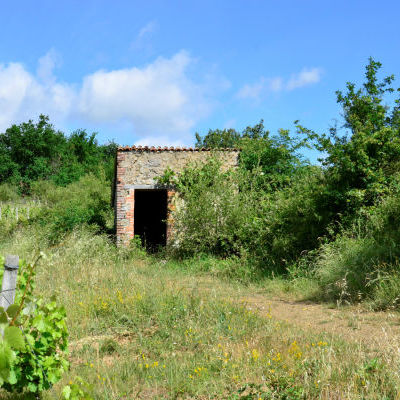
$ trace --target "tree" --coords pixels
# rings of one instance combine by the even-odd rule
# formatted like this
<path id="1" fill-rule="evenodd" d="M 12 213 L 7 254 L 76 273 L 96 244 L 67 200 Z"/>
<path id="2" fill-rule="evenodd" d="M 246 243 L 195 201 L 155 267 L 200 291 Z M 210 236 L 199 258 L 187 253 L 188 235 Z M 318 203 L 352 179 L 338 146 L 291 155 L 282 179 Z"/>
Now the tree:
<path id="1" fill-rule="evenodd" d="M 97 141 L 95 132 L 89 135 L 85 130 L 77 130 L 68 137 L 62 132 L 54 128 L 47 116 L 40 115 L 38 122 L 29 121 L 18 125 L 13 125 L 0 135 L 0 182 L 7 182 L 19 185 L 22 192 L 28 192 L 32 182 L 39 180 L 51 180 L 59 185 L 65 185 L 77 180 L 88 171 L 96 173 L 100 165 L 104 166 L 108 177 L 112 176 L 111 169 L 117 144 L 113 143 L 100 146 Z"/>
<path id="2" fill-rule="evenodd" d="M 248 126 L 240 133 L 233 129 L 225 130 L 209 130 L 208 134 L 202 137 L 196 132 L 196 147 L 220 148 L 229 147 L 235 147 L 241 149 L 240 158 L 240 167 L 245 171 L 257 173 L 256 181 L 258 185 L 265 189 L 275 189 L 288 183 L 295 170 L 305 164 L 298 150 L 302 147 L 306 145 L 306 140 L 300 140 L 291 137 L 288 130 L 280 129 L 277 135 L 271 136 L 269 131 L 265 129 L 263 119 L 259 123 L 253 126 Z"/>
<path id="3" fill-rule="evenodd" d="M 17 125 L 13 125 L 0 135 L 0 153 L 3 159 L 1 181 L 8 181 L 25 185 L 32 180 L 43 179 L 48 179 L 50 175 L 60 167 L 61 157 L 65 154 L 66 144 L 66 139 L 62 132 L 56 131 L 49 121 L 48 117 L 41 115 L 38 122 L 36 124 L 31 121 Z"/>
<path id="4" fill-rule="evenodd" d="M 241 136 L 240 133 L 233 129 L 229 129 L 219 130 L 221 129 L 211 130 L 211 128 L 206 136 L 201 137 L 199 133 L 195 133 L 196 141 L 195 147 L 200 148 L 232 148 L 236 147 Z"/>
<path id="5" fill-rule="evenodd" d="M 348 82 L 346 86 L 346 92 L 336 91 L 337 101 L 342 106 L 344 121 L 343 128 L 345 133 L 336 127 L 330 129 L 329 134 L 319 135 L 300 126 L 300 131 L 308 133 L 310 138 L 315 140 L 317 149 L 326 153 L 326 157 L 320 161 L 326 169 L 326 177 L 331 191 L 336 193 L 336 201 L 346 212 L 351 212 L 356 207 L 372 204 L 376 198 L 386 191 L 393 175 L 398 170 L 400 159 L 400 118 L 399 99 L 394 100 L 392 107 L 385 104 L 385 100 L 389 100 L 388 96 L 396 91 L 393 87 L 394 75 L 389 76 L 380 81 L 377 76 L 382 64 L 370 58 L 365 73 L 366 81 L 358 90 L 355 84 Z"/>

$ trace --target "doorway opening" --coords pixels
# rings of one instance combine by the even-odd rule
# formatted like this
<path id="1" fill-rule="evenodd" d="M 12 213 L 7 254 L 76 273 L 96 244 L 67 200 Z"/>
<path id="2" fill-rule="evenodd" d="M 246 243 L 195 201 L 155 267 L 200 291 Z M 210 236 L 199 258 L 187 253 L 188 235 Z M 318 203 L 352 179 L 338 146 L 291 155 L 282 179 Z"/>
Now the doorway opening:
<path id="1" fill-rule="evenodd" d="M 149 189 L 136 189 L 134 196 L 134 234 L 139 235 L 146 249 L 153 252 L 158 250 L 160 246 L 165 246 L 167 237 L 167 196 L 167 190 Z"/>

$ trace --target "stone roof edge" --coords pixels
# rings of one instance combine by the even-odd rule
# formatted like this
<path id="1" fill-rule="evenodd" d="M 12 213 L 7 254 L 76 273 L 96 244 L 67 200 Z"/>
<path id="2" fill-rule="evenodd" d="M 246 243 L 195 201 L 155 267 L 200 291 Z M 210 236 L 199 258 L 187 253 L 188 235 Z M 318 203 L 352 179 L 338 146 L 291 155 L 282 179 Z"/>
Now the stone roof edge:
<path id="1" fill-rule="evenodd" d="M 172 151 L 177 152 L 181 151 L 192 152 L 208 151 L 217 150 L 215 151 L 239 152 L 240 150 L 236 148 L 220 148 L 216 149 L 206 148 L 179 147 L 170 147 L 164 146 L 166 147 L 142 146 L 121 146 L 116 149 L 119 151 L 128 151 L 147 152 L 145 151 L 151 152 L 155 152 Z"/>

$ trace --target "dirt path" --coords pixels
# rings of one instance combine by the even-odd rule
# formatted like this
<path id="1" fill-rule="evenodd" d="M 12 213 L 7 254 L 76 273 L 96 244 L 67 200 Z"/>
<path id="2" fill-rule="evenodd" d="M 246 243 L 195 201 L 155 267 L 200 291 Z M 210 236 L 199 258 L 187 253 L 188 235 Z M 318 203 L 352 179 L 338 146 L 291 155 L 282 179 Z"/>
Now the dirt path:
<path id="1" fill-rule="evenodd" d="M 296 301 L 291 301 L 275 298 L 269 298 L 265 295 L 254 295 L 252 296 L 243 296 L 240 300 L 245 303 L 247 308 L 251 309 L 267 317 L 270 315 L 274 318 L 316 333 L 331 335 L 349 342 L 350 341 L 365 344 L 370 347 L 378 349 L 390 345 L 390 348 L 400 349 L 400 314 L 391 312 L 369 312 L 358 306 L 351 306 L 339 308 L 329 308 L 325 305 L 308 302 Z"/>
<path id="2" fill-rule="evenodd" d="M 241 304 L 265 317 L 271 316 L 275 319 L 314 333 L 320 333 L 328 337 L 333 336 L 337 339 L 341 339 L 347 342 L 353 342 L 366 345 L 372 350 L 382 351 L 383 346 L 390 351 L 397 351 L 400 355 L 400 312 L 371 312 L 366 310 L 361 306 L 347 306 L 332 308 L 325 304 L 302 301 L 290 300 L 284 297 L 279 298 L 263 291 L 258 288 L 245 288 L 216 280 L 198 277 L 185 282 L 180 281 L 177 286 L 182 287 L 182 282 L 187 290 L 194 291 L 201 293 L 207 292 L 207 294 L 221 299 L 221 292 L 232 301 Z"/>

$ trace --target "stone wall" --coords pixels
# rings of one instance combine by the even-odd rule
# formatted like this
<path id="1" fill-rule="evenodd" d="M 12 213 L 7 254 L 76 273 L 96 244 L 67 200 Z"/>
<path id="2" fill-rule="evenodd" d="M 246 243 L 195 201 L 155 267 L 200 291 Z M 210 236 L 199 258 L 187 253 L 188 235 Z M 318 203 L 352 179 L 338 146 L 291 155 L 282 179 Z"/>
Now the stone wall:
<path id="1" fill-rule="evenodd" d="M 168 167 L 176 172 L 180 172 L 190 163 L 196 163 L 203 164 L 209 159 L 211 155 L 216 155 L 222 162 L 224 168 L 229 168 L 237 165 L 238 152 L 236 151 L 180 151 L 173 150 L 153 151 L 142 151 L 136 150 L 132 151 L 118 151 L 125 155 L 120 165 L 123 169 L 124 180 L 125 184 L 138 185 L 155 185 L 154 178 L 161 176 Z"/>
<path id="2" fill-rule="evenodd" d="M 134 235 L 134 191 L 137 189 L 154 189 L 156 184 L 155 178 L 161 176 L 168 167 L 179 174 L 188 164 L 205 164 L 210 157 L 216 157 L 221 160 L 223 170 L 237 166 L 239 153 L 237 150 L 227 149 L 211 151 L 207 149 L 152 148 L 128 147 L 118 149 L 116 159 L 116 168 L 114 194 L 114 200 L 115 220 L 117 239 L 117 244 L 127 245 Z M 173 222 L 168 217 L 167 233 L 171 233 L 171 226 Z M 173 192 L 169 191 L 168 196 L 169 209 L 172 202 Z"/>

